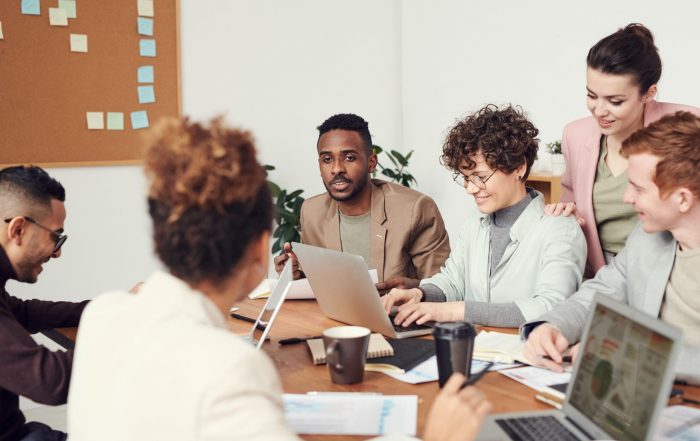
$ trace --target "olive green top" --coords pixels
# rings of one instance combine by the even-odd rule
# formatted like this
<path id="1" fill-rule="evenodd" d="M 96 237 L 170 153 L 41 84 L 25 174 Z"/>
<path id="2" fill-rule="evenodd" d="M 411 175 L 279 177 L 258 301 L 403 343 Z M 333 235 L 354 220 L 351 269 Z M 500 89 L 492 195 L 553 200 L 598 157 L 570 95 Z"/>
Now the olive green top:
<path id="1" fill-rule="evenodd" d="M 339 211 L 340 221 L 340 236 L 342 251 L 346 253 L 362 256 L 369 270 L 372 268 L 371 251 L 371 219 L 370 212 L 359 216 L 347 216 Z"/>
<path id="2" fill-rule="evenodd" d="M 603 250 L 617 254 L 624 246 L 627 237 L 631 232 L 638 221 L 638 217 L 631 205 L 623 203 L 623 197 L 629 179 L 626 170 L 618 176 L 613 176 L 605 160 L 607 153 L 607 139 L 604 135 L 601 139 L 600 153 L 593 190 L 593 207 L 600 240 Z"/>

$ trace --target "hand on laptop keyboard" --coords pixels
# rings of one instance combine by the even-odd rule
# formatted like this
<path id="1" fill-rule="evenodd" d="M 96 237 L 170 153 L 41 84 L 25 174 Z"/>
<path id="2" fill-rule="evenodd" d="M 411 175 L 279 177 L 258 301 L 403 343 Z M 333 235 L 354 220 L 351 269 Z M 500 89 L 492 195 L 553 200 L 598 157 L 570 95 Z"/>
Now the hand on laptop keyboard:
<path id="1" fill-rule="evenodd" d="M 463 320 L 464 316 L 464 302 L 446 302 L 442 303 L 426 302 L 411 304 L 406 304 L 399 307 L 398 312 L 393 320 L 394 324 L 406 327 L 414 323 L 421 325 L 431 321 L 439 322 Z"/>

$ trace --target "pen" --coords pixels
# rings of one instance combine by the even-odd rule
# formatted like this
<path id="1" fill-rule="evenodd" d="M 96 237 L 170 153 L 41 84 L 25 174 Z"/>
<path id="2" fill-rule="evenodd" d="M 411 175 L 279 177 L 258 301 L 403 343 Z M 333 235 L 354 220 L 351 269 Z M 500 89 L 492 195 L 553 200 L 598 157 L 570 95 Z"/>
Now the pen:
<path id="1" fill-rule="evenodd" d="M 565 363 L 572 363 L 572 357 L 569 355 L 567 355 L 562 357 L 562 362 Z M 542 356 L 543 359 L 554 361 L 553 360 L 550 356 L 546 355 Z"/>
<path id="2" fill-rule="evenodd" d="M 257 320 L 246 316 L 231 312 L 230 314 L 232 318 L 238 319 L 244 321 L 257 324 L 256 325 L 256 329 L 260 331 L 264 331 L 265 329 L 265 324 L 261 323 L 257 323 Z"/>
<path id="3" fill-rule="evenodd" d="M 311 336 L 309 337 L 295 337 L 284 339 L 278 341 L 278 344 L 283 345 L 295 344 L 307 341 L 313 339 L 322 338 L 322 336 Z"/>
<path id="4" fill-rule="evenodd" d="M 470 377 L 464 382 L 460 388 L 461 389 L 468 386 L 473 385 L 483 377 L 488 371 L 490 367 L 494 365 L 494 362 L 489 362 L 480 372 L 474 375 L 470 375 Z"/>

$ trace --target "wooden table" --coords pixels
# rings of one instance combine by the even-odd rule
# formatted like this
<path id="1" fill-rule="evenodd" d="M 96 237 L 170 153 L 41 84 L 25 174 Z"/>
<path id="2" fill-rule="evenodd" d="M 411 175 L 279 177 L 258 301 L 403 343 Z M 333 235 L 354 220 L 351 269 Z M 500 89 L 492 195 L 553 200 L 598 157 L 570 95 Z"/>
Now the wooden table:
<path id="1" fill-rule="evenodd" d="M 332 383 L 326 365 L 313 365 L 307 345 L 303 343 L 282 346 L 277 343 L 281 338 L 317 336 L 325 329 L 343 324 L 322 316 L 316 300 L 293 300 L 285 302 L 277 317 L 270 334 L 271 341 L 264 344 L 263 348 L 275 363 L 282 380 L 284 391 L 288 393 L 305 393 L 310 391 L 363 392 L 379 392 L 384 394 L 411 395 L 418 395 L 418 436 L 422 434 L 430 407 L 439 390 L 437 382 L 433 382 L 416 385 L 404 383 L 378 372 L 365 372 L 363 382 L 355 385 L 337 385 Z M 486 395 L 493 405 L 492 413 L 545 409 L 552 409 L 535 399 L 535 391 L 496 372 L 490 372 L 475 386 Z M 266 301 L 247 299 L 237 304 L 240 314 L 255 318 Z M 303 436 L 308 440 L 357 440 L 370 438 L 355 436 Z M 240 320 L 230 319 L 231 329 L 237 333 L 247 333 L 253 325 Z M 700 387 L 678 386 L 673 387 L 683 389 L 687 398 L 700 400 Z M 76 334 L 76 328 L 66 328 L 59 331 L 74 339 Z M 516 332 L 514 329 L 496 329 L 502 332 Z"/>
<path id="2" fill-rule="evenodd" d="M 327 365 L 313 365 L 307 344 L 303 343 L 282 346 L 277 343 L 280 339 L 295 337 L 318 336 L 324 329 L 343 324 L 322 316 L 316 300 L 293 300 L 285 302 L 278 315 L 270 332 L 271 341 L 265 343 L 263 347 L 267 354 L 274 360 L 282 380 L 284 391 L 288 393 L 305 393 L 311 391 L 328 391 L 379 392 L 384 394 L 407 395 L 418 395 L 418 421 L 417 434 L 422 434 L 430 407 L 439 390 L 437 382 L 433 382 L 416 385 L 401 382 L 381 373 L 375 372 L 365 372 L 363 382 L 355 385 L 337 385 L 331 382 Z M 546 409 L 550 407 L 534 399 L 534 391 L 496 372 L 489 372 L 476 386 L 489 398 L 493 405 L 493 412 L 501 412 L 540 409 Z M 246 300 L 235 306 L 242 308 L 238 312 L 249 317 L 256 317 L 265 300 Z M 304 439 L 313 440 L 329 439 L 334 440 L 349 439 L 353 440 L 366 439 L 370 437 L 346 436 L 304 436 Z M 238 320 L 230 319 L 234 332 L 248 332 L 252 324 Z"/>

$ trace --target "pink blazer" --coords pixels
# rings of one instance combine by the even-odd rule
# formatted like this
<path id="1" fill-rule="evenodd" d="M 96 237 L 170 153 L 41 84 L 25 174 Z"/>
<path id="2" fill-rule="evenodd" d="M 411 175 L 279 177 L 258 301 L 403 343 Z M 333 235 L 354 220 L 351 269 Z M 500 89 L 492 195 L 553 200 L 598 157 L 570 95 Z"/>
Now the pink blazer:
<path id="1" fill-rule="evenodd" d="M 562 151 L 565 159 L 566 169 L 562 177 L 562 202 L 575 202 L 580 216 L 585 220 L 585 224 L 582 228 L 587 241 L 588 253 L 585 274 L 586 278 L 593 277 L 598 270 L 605 263 L 596 224 L 592 202 L 592 193 L 600 150 L 600 139 L 602 134 L 594 118 L 590 116 L 570 123 L 564 128 L 562 139 Z M 645 105 L 644 114 L 644 125 L 646 126 L 667 114 L 682 110 L 690 111 L 700 116 L 700 109 L 689 106 L 657 102 L 652 100 Z"/>

